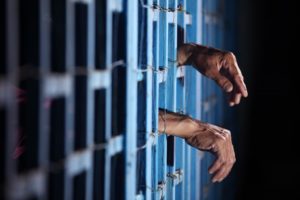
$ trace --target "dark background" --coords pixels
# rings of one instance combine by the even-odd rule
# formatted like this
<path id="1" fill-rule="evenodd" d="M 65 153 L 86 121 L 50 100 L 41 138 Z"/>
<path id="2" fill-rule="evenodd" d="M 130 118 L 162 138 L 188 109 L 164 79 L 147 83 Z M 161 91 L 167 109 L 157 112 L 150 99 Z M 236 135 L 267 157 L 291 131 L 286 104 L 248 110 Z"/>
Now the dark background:
<path id="1" fill-rule="evenodd" d="M 236 54 L 245 77 L 249 92 L 249 97 L 240 104 L 235 110 L 238 114 L 237 121 L 239 125 L 239 134 L 234 142 L 237 153 L 237 163 L 234 171 L 237 181 L 235 187 L 235 196 L 237 200 L 260 199 L 300 199 L 300 174 L 299 135 L 299 103 L 297 81 L 299 80 L 298 75 L 300 54 L 296 29 L 299 28 L 300 12 L 292 1 L 278 1 L 244 0 L 237 3 L 238 46 Z M 226 200 L 226 192 L 224 196 Z"/>

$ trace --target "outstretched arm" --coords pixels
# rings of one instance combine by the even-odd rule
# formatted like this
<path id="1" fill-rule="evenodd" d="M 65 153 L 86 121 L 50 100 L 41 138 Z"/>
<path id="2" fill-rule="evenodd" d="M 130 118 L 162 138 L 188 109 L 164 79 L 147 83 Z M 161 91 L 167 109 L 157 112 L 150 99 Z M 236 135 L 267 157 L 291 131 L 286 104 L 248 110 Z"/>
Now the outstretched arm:
<path id="1" fill-rule="evenodd" d="M 228 93 L 228 97 L 229 105 L 232 106 L 239 104 L 242 96 L 247 98 L 248 94 L 247 89 L 241 72 L 238 66 L 237 61 L 233 53 L 227 51 L 223 51 L 215 48 L 209 47 L 204 46 L 192 43 L 187 43 L 182 45 L 178 48 L 177 55 L 177 60 L 179 65 L 191 65 L 200 72 L 204 75 L 214 80 L 224 91 Z"/>
<path id="2" fill-rule="evenodd" d="M 220 127 L 210 124 L 204 123 L 198 120 L 193 119 L 185 115 L 174 113 L 168 111 L 160 110 L 159 115 L 159 132 L 163 132 L 167 134 L 184 138 L 187 143 L 192 146 L 200 150 L 212 152 L 217 158 L 209 169 L 209 173 L 214 174 L 212 181 L 215 182 L 221 182 L 230 172 L 232 167 L 235 162 L 235 155 L 233 147 L 231 138 L 230 131 Z"/>

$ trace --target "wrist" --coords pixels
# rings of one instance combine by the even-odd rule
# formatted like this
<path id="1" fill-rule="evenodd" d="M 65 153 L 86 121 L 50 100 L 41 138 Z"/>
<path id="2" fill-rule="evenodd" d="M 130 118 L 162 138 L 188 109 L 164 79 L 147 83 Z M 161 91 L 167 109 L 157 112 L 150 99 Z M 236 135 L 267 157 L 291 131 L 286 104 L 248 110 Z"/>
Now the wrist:
<path id="1" fill-rule="evenodd" d="M 189 117 L 186 117 L 184 120 L 184 124 L 186 125 L 184 125 L 186 128 L 186 132 L 190 132 L 188 133 L 192 132 L 197 131 L 197 130 L 199 127 L 199 123 L 195 120 Z"/>
<path id="2" fill-rule="evenodd" d="M 183 138 L 187 138 L 191 136 L 193 134 L 199 129 L 199 125 L 198 121 L 193 119 L 188 116 L 187 116 L 179 121 L 178 120 L 177 127 L 177 132 L 176 136 L 182 137 Z"/>
<path id="3" fill-rule="evenodd" d="M 184 43 L 186 44 L 182 44 L 179 48 L 178 46 L 177 55 L 177 61 L 179 66 L 186 65 L 190 65 L 192 64 L 191 59 L 193 52 L 195 48 L 195 45 L 191 43 Z"/>

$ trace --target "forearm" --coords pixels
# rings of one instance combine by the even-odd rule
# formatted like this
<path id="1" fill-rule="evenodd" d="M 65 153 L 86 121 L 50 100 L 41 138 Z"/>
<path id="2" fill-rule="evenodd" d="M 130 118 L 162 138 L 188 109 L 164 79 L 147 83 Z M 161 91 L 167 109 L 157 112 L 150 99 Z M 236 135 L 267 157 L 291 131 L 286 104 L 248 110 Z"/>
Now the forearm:
<path id="1" fill-rule="evenodd" d="M 180 137 L 185 138 L 191 134 L 189 133 L 191 133 L 197 130 L 198 124 L 191 118 L 185 115 L 184 115 L 163 110 L 159 110 L 159 129 L 158 127 L 159 132 L 164 133 L 171 135 Z"/>
<path id="2" fill-rule="evenodd" d="M 211 47 L 209 47 L 193 43 L 185 43 L 178 47 L 177 56 L 178 64 L 179 66 L 186 65 L 198 65 L 195 63 L 205 63 L 207 60 L 207 56 L 214 55 L 218 55 L 222 56 L 223 55 L 225 51 L 222 51 L 218 49 Z"/>

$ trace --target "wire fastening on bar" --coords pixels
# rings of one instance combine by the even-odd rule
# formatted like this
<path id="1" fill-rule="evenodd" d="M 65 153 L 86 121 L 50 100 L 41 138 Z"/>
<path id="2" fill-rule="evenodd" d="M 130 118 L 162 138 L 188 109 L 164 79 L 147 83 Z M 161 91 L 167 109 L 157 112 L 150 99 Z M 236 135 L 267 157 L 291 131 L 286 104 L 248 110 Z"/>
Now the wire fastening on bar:
<path id="1" fill-rule="evenodd" d="M 158 136 L 160 135 L 155 132 L 151 132 L 149 135 L 148 139 L 147 140 L 144 145 L 141 146 L 136 149 L 136 151 L 139 151 L 144 149 L 147 148 L 148 143 L 152 140 L 152 145 L 154 145 L 156 135 L 157 136 Z"/>
<path id="2" fill-rule="evenodd" d="M 155 3 L 151 5 L 149 5 L 145 4 L 143 0 L 140 0 L 140 3 L 143 8 L 151 9 L 156 10 L 163 12 L 186 12 L 186 9 L 185 11 L 182 4 L 177 4 L 179 5 L 175 8 L 166 8 L 159 5 Z"/>
<path id="3" fill-rule="evenodd" d="M 145 188 L 150 190 L 152 193 L 161 192 L 162 191 L 163 192 L 166 186 L 166 181 L 164 181 L 160 182 L 157 186 L 157 188 L 154 188 L 147 185 L 142 185 L 142 187 L 146 187 Z"/>
<path id="4" fill-rule="evenodd" d="M 158 69 L 158 70 L 153 67 L 154 66 L 148 65 L 140 65 L 142 68 L 142 66 L 146 66 L 146 68 L 144 69 L 133 69 L 138 73 L 145 73 L 149 71 L 153 71 L 155 73 L 163 73 L 168 71 L 168 67 L 164 67 L 163 69 Z"/>
<path id="5" fill-rule="evenodd" d="M 164 109 L 164 114 L 163 115 L 159 114 L 160 117 L 164 123 L 164 128 L 163 132 L 159 132 L 160 134 L 164 134 L 166 131 L 166 116 L 167 112 L 166 114 L 166 109 Z"/>

